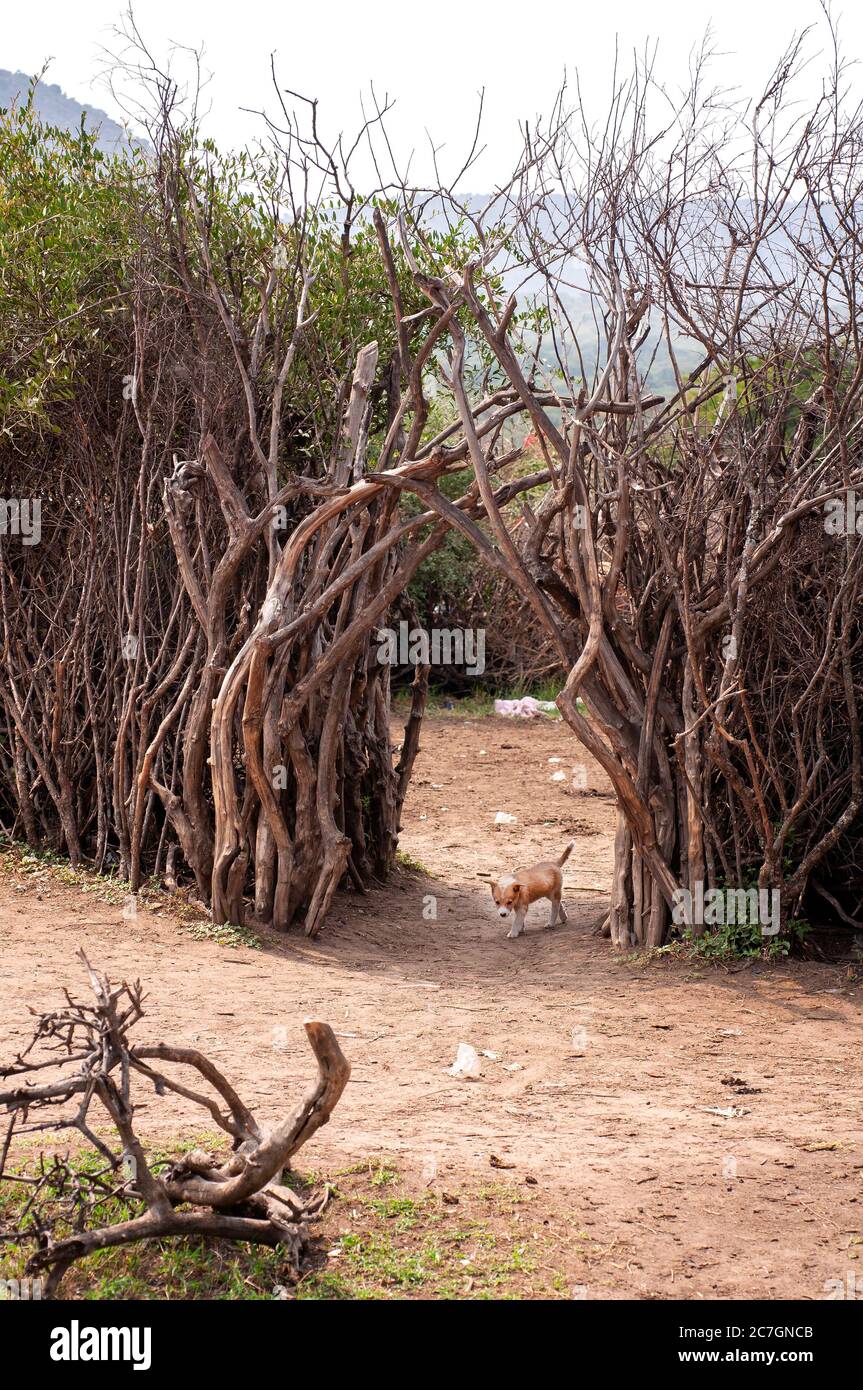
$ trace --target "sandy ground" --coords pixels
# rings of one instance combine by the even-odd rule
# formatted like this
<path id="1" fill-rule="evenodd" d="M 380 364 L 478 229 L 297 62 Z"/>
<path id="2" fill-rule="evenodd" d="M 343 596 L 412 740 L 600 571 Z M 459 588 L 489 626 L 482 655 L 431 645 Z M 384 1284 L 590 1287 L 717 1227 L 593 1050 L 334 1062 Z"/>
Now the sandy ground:
<path id="1" fill-rule="evenodd" d="M 261 952 L 196 941 L 170 916 L 143 912 L 127 923 L 120 909 L 47 879 L 38 884 L 13 872 L 0 876 L 0 1056 L 8 1057 L 28 1038 L 28 1007 L 49 1007 L 65 985 L 82 985 L 77 946 L 113 977 L 140 977 L 149 991 L 148 1015 L 138 1027 L 140 1037 L 196 1044 L 220 1063 L 245 1100 L 270 1120 L 295 1100 L 312 1073 L 299 1023 L 310 1014 L 332 1023 L 353 1066 L 353 1077 L 331 1123 L 303 1150 L 301 1166 L 327 1171 L 364 1158 L 388 1155 L 420 1186 L 489 1181 L 491 1154 L 507 1165 L 506 1180 L 531 1183 L 551 1212 L 569 1212 L 607 1255 L 590 1296 L 824 1298 L 825 1281 L 863 1272 L 863 1113 L 861 1103 L 859 967 L 791 963 L 704 967 L 672 960 L 619 960 L 592 930 L 605 913 L 615 813 L 608 782 L 560 723 L 445 717 L 428 720 L 406 811 L 402 849 L 426 870 L 403 869 L 390 887 L 370 897 L 342 894 L 319 941 L 267 934 Z M 545 904 L 532 908 L 524 937 L 511 942 L 494 914 L 486 876 L 559 852 L 571 837 L 578 845 L 566 868 L 568 924 L 544 930 Z M 142 1130 L 200 1132 L 200 1121 L 182 1101 L 166 1101 L 144 1099 Z M 458 1080 L 446 1072 L 462 1040 L 487 1053 L 479 1080 Z M 516 825 L 494 828 L 499 809 L 517 816 Z M 569 786 L 574 763 L 584 768 L 580 790 Z"/>

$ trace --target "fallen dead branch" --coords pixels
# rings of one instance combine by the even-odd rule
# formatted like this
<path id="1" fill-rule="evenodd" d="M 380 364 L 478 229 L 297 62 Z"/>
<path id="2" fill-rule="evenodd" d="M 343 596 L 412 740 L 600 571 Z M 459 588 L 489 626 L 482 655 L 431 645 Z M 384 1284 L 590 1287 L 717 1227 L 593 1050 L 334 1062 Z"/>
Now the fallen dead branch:
<path id="1" fill-rule="evenodd" d="M 270 1129 L 263 1128 L 218 1068 L 197 1049 L 164 1043 L 132 1044 L 128 1034 L 144 1014 L 141 982 L 113 985 L 80 953 L 96 1003 L 82 1003 L 67 993 L 65 1007 L 39 1015 L 31 1042 L 12 1063 L 0 1069 L 0 1079 L 14 1083 L 0 1097 L 10 1117 L 0 1154 L 0 1178 L 31 1188 L 11 1230 L 0 1230 L 0 1238 L 36 1244 L 27 1262 L 27 1275 L 45 1275 L 44 1296 L 54 1296 L 68 1267 L 98 1250 L 171 1236 L 199 1236 L 283 1247 L 290 1266 L 296 1271 L 306 1245 L 309 1222 L 322 1210 L 326 1198 L 303 1199 L 282 1182 L 282 1174 L 303 1144 L 328 1120 L 350 1077 L 350 1068 L 329 1025 L 310 1019 L 303 1024 L 319 1070 L 314 1084 L 296 1108 Z M 157 1164 L 147 1156 L 136 1130 L 135 1083 L 154 1089 L 156 1095 L 179 1094 L 206 1110 L 213 1122 L 231 1138 L 233 1151 L 227 1159 L 199 1150 Z M 105 1162 L 94 1170 L 81 1169 L 69 1154 L 41 1155 L 35 1175 L 9 1171 L 15 1140 L 44 1131 L 56 1134 L 76 1130 Z M 95 1130 L 104 1128 L 90 1116 L 95 1103 L 106 1111 L 117 1137 L 109 1143 Z M 121 1207 L 141 1209 L 129 1219 L 104 1222 L 104 1215 Z M 193 1081 L 178 1078 L 176 1067 L 192 1069 Z"/>

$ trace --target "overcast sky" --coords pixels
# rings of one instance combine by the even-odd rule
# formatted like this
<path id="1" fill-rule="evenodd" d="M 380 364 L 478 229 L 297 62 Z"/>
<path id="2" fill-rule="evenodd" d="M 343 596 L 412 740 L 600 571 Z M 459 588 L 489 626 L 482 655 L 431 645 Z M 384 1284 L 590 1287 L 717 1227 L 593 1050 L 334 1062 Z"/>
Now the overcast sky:
<path id="1" fill-rule="evenodd" d="M 659 40 L 659 69 L 670 81 L 684 81 L 689 54 L 710 23 L 721 58 L 716 77 L 748 94 L 758 91 L 792 32 L 815 25 L 809 51 L 824 53 L 827 39 L 817 0 L 614 0 L 544 0 L 540 5 L 440 0 L 428 5 L 391 0 L 268 0 L 246 0 L 235 6 L 208 0 L 143 0 L 134 7 L 138 23 L 152 50 L 162 59 L 174 44 L 204 46 L 204 67 L 214 75 L 207 92 L 207 131 L 221 146 L 236 146 L 254 138 L 261 125 L 241 108 L 271 108 L 269 56 L 273 51 L 282 83 L 320 99 L 322 118 L 328 130 L 357 128 L 360 96 L 371 84 L 397 100 L 391 124 L 402 150 L 425 147 L 427 128 L 454 161 L 464 150 L 480 87 L 486 88 L 485 155 L 467 182 L 473 189 L 487 189 L 511 167 L 519 120 L 545 110 L 565 71 L 578 71 L 590 103 L 601 102 L 617 38 L 623 53 L 642 47 L 646 39 Z M 126 6 L 119 0 L 36 0 L 30 5 L 6 0 L 0 32 L 0 67 L 31 73 L 50 59 L 49 79 L 79 100 L 120 115 L 99 77 L 101 50 L 119 47 L 112 33 Z M 834 7 L 847 57 L 863 58 L 863 7 L 858 0 L 838 0 Z M 816 62 L 811 69 L 811 92 L 816 92 Z"/>

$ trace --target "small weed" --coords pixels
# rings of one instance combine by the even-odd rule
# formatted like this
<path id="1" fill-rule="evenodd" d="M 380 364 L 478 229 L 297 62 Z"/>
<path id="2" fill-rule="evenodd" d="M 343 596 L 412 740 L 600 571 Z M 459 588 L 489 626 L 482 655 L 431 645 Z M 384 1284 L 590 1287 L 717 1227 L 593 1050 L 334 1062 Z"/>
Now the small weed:
<path id="1" fill-rule="evenodd" d="M 334 1175 L 336 1178 L 363 1175 L 367 1176 L 372 1185 L 378 1187 L 384 1186 L 398 1180 L 398 1171 L 387 1159 L 381 1159 L 377 1161 L 366 1160 L 356 1163 L 346 1168 L 338 1170 Z"/>
<path id="2" fill-rule="evenodd" d="M 26 845 L 0 835 L 0 873 L 9 878 L 20 877 L 38 890 L 47 891 L 50 884 L 73 887 L 85 895 L 112 906 L 124 906 L 132 895 L 131 884 L 115 873 L 101 872 L 90 866 L 73 867 L 68 860 L 53 850 L 33 850 Z M 171 916 L 183 923 L 199 924 L 207 909 L 194 898 L 193 889 L 185 888 L 172 892 L 166 890 L 159 879 L 152 876 L 143 882 L 135 898 L 140 907 Z M 23 888 L 25 883 L 14 885 Z"/>
<path id="3" fill-rule="evenodd" d="M 753 959 L 773 960 L 787 957 L 795 946 L 801 944 L 809 929 L 808 923 L 793 919 L 788 921 L 785 932 L 775 936 L 764 936 L 760 923 L 726 923 L 696 938 L 690 929 L 684 933 L 684 942 L 690 954 L 698 958 L 710 961 Z"/>
<path id="4" fill-rule="evenodd" d="M 398 1176 L 398 1171 L 393 1167 L 388 1166 L 384 1163 L 380 1163 L 370 1175 L 370 1180 L 373 1186 L 380 1187 L 395 1182 Z"/>
<path id="5" fill-rule="evenodd" d="M 185 929 L 190 936 L 199 941 L 211 941 L 218 945 L 234 949 L 242 947 L 259 950 L 263 944 L 250 928 L 232 923 L 216 924 L 204 921 L 187 925 Z"/>
<path id="6" fill-rule="evenodd" d="M 412 1217 L 418 1212 L 417 1204 L 413 1199 L 404 1197 L 392 1197 L 390 1198 L 369 1201 L 367 1205 L 380 1216 L 390 1219 Z"/>
<path id="7" fill-rule="evenodd" d="M 399 850 L 397 853 L 397 862 L 403 868 L 430 877 L 434 876 L 431 870 L 417 858 L 406 852 Z"/>

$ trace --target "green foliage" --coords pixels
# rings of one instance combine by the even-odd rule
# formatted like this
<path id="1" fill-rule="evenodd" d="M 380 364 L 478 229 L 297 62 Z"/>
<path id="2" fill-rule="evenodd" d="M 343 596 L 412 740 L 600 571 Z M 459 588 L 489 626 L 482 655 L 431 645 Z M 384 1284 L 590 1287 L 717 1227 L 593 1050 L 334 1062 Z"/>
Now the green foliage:
<path id="1" fill-rule="evenodd" d="M 235 949 L 242 947 L 257 950 L 261 949 L 261 941 L 252 930 L 244 926 L 230 923 L 216 924 L 205 922 L 196 922 L 186 928 L 189 935 L 200 941 L 211 941 L 219 945 Z"/>
<path id="2" fill-rule="evenodd" d="M 143 284 L 169 314 L 180 301 L 175 265 L 181 251 L 186 271 L 205 288 L 208 254 L 213 274 L 241 334 L 250 340 L 260 313 L 263 287 L 275 275 L 266 340 L 255 388 L 263 412 L 296 326 L 303 265 L 315 276 L 305 313 L 315 315 L 314 327 L 303 334 L 292 375 L 285 448 L 290 455 L 313 448 L 323 462 L 332 448 L 332 406 L 362 346 L 377 340 L 381 365 L 396 352 L 396 325 L 370 204 L 355 200 L 349 212 L 333 199 L 297 218 L 284 202 L 284 169 L 277 157 L 264 151 L 223 154 L 191 124 L 175 134 L 175 146 L 163 165 L 141 151 L 107 157 L 86 129 L 71 133 L 42 123 L 30 101 L 0 114 L 0 424 L 8 434 L 60 428 L 52 407 L 81 398 L 99 361 L 108 365 L 119 398 L 121 379 L 133 369 L 129 310 L 135 290 Z M 462 228 L 432 231 L 414 253 L 432 269 L 461 257 Z M 416 315 L 427 303 L 408 272 L 403 250 L 397 241 L 392 248 L 407 315 Z M 385 435 L 387 404 L 383 390 L 373 394 L 370 468 Z M 428 328 L 421 317 L 410 328 L 413 348 Z M 391 221 L 395 205 L 380 203 L 384 218 Z"/>
<path id="3" fill-rule="evenodd" d="M 424 864 L 420 860 L 404 851 L 398 850 L 396 856 L 397 862 L 401 867 L 414 872 L 430 876 L 430 872 Z"/>
<path id="4" fill-rule="evenodd" d="M 31 101 L 0 114 L 0 428 L 7 434 L 24 425 L 30 428 L 50 427 L 51 404 L 74 396 L 80 381 L 97 360 L 117 351 L 117 331 L 125 319 L 129 283 L 128 268 L 138 249 L 139 186 L 144 172 L 140 157 L 109 157 L 96 148 L 96 135 L 83 128 L 73 133 L 40 123 Z"/>
<path id="5" fill-rule="evenodd" d="M 452 528 L 441 545 L 423 564 L 408 588 L 409 598 L 415 606 L 421 622 L 427 626 L 433 625 L 433 616 L 436 608 L 445 616 L 466 617 L 477 610 L 473 595 L 476 588 L 478 565 L 476 550 L 469 539 Z M 464 470 L 441 479 L 440 490 L 451 500 L 462 496 L 471 483 L 472 471 Z M 414 495 L 408 495 L 402 505 L 404 511 L 410 516 L 421 510 Z"/>
<path id="6" fill-rule="evenodd" d="M 694 936 L 689 930 L 684 933 L 684 939 L 695 956 L 708 961 L 720 961 L 750 958 L 775 959 L 787 957 L 795 947 L 801 944 L 809 930 L 808 924 L 802 920 L 792 919 L 787 922 L 785 931 L 779 935 L 771 937 L 763 936 L 760 923 L 726 923 L 698 937 Z"/>

